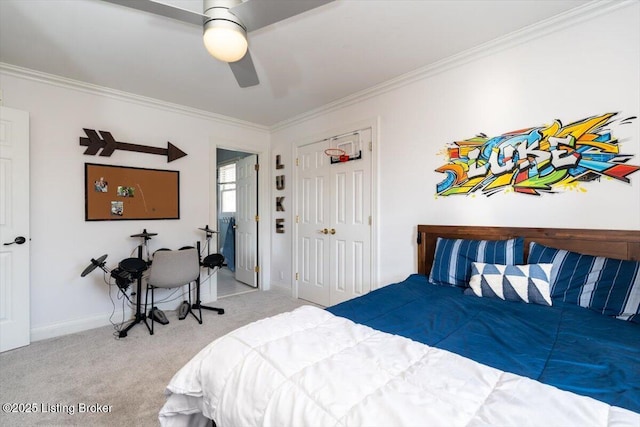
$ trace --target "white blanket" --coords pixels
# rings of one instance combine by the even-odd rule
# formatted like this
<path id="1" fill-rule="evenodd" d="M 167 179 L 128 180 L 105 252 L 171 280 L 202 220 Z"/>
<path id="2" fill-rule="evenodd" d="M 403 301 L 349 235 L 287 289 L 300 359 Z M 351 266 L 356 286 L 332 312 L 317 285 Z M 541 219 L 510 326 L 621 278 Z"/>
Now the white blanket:
<path id="1" fill-rule="evenodd" d="M 168 398 L 159 415 L 162 426 L 207 425 L 207 419 L 214 419 L 218 427 L 249 426 L 502 426 L 640 426 L 639 414 L 552 387 L 530 379 L 501 371 L 448 352 L 351 322 L 314 307 L 306 306 L 295 310 L 250 324 L 218 339 L 203 349 L 174 376 L 167 388 Z"/>

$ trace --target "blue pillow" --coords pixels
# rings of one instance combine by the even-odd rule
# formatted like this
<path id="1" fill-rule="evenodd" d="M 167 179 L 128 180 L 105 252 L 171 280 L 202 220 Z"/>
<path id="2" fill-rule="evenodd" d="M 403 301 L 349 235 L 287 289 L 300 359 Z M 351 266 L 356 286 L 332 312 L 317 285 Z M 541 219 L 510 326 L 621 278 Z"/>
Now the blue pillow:
<path id="1" fill-rule="evenodd" d="M 514 239 L 496 241 L 484 240 L 452 239 L 437 238 L 434 260 L 429 278 L 430 282 L 440 285 L 467 287 L 471 276 L 471 262 L 481 262 L 495 264 L 522 264 L 524 256 L 524 239 L 519 237 Z"/>
<path id="2" fill-rule="evenodd" d="M 603 257 L 599 257 L 547 247 L 538 243 L 531 242 L 528 263 L 552 263 L 551 280 L 551 298 L 571 303 L 623 320 L 640 323 L 640 262 L 621 260 Z"/>
<path id="3" fill-rule="evenodd" d="M 506 265 L 501 265 L 472 262 L 472 274 L 468 285 L 475 295 L 480 297 L 499 298 L 503 300 L 538 304 L 548 306 L 552 305 L 550 294 L 550 279 L 552 264 Z"/>

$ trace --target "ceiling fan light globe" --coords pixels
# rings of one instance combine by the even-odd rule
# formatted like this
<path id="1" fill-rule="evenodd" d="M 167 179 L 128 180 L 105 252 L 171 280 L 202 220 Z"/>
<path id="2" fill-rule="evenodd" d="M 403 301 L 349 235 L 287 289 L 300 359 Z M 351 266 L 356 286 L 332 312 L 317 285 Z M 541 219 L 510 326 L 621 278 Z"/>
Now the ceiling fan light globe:
<path id="1" fill-rule="evenodd" d="M 233 28 L 212 26 L 206 29 L 203 36 L 205 46 L 208 52 L 215 58 L 224 62 L 236 62 L 243 58 L 247 52 L 248 44 L 245 34 L 240 30 Z"/>

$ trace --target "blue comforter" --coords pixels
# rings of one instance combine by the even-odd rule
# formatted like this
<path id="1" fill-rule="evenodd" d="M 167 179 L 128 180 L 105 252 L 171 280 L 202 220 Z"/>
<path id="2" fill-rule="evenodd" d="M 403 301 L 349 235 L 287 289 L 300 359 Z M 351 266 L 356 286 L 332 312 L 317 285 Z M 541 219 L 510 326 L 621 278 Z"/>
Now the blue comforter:
<path id="1" fill-rule="evenodd" d="M 355 299 L 327 308 L 329 312 L 382 331 L 399 335 L 436 347 L 447 350 L 499 369 L 535 379 L 550 385 L 640 413 L 640 325 L 607 317 L 576 305 L 555 301 L 552 307 L 464 295 L 462 289 L 429 284 L 426 276 L 412 275 L 403 282 L 387 286 Z"/>

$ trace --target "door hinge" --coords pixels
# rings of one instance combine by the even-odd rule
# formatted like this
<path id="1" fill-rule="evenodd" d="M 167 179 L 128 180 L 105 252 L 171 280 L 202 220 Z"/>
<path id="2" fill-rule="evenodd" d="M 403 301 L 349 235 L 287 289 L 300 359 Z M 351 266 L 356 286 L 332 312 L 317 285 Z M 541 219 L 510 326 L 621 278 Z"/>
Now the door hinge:
<path id="1" fill-rule="evenodd" d="M 259 222 L 260 218 L 259 219 L 259 215 L 255 215 L 255 222 Z"/>
<path id="2" fill-rule="evenodd" d="M 255 266 L 254 268 L 254 272 L 257 273 L 261 272 L 260 271 L 260 267 L 259 266 Z"/>
<path id="3" fill-rule="evenodd" d="M 372 141 L 370 141 L 369 144 L 369 151 L 372 151 Z"/>
<path id="4" fill-rule="evenodd" d="M 296 166 L 299 166 L 299 158 L 296 158 L 295 163 Z"/>
<path id="5" fill-rule="evenodd" d="M 295 222 L 296 224 L 299 223 L 299 215 L 296 215 L 295 218 Z"/>
<path id="6" fill-rule="evenodd" d="M 295 280 L 298 281 L 299 279 L 299 274 L 297 271 L 295 274 Z"/>
<path id="7" fill-rule="evenodd" d="M 259 164 L 255 164 L 254 167 L 255 171 L 259 171 Z"/>
<path id="8" fill-rule="evenodd" d="M 372 216 L 369 216 L 369 220 L 368 218 L 369 222 L 370 227 L 372 224 Z"/>

